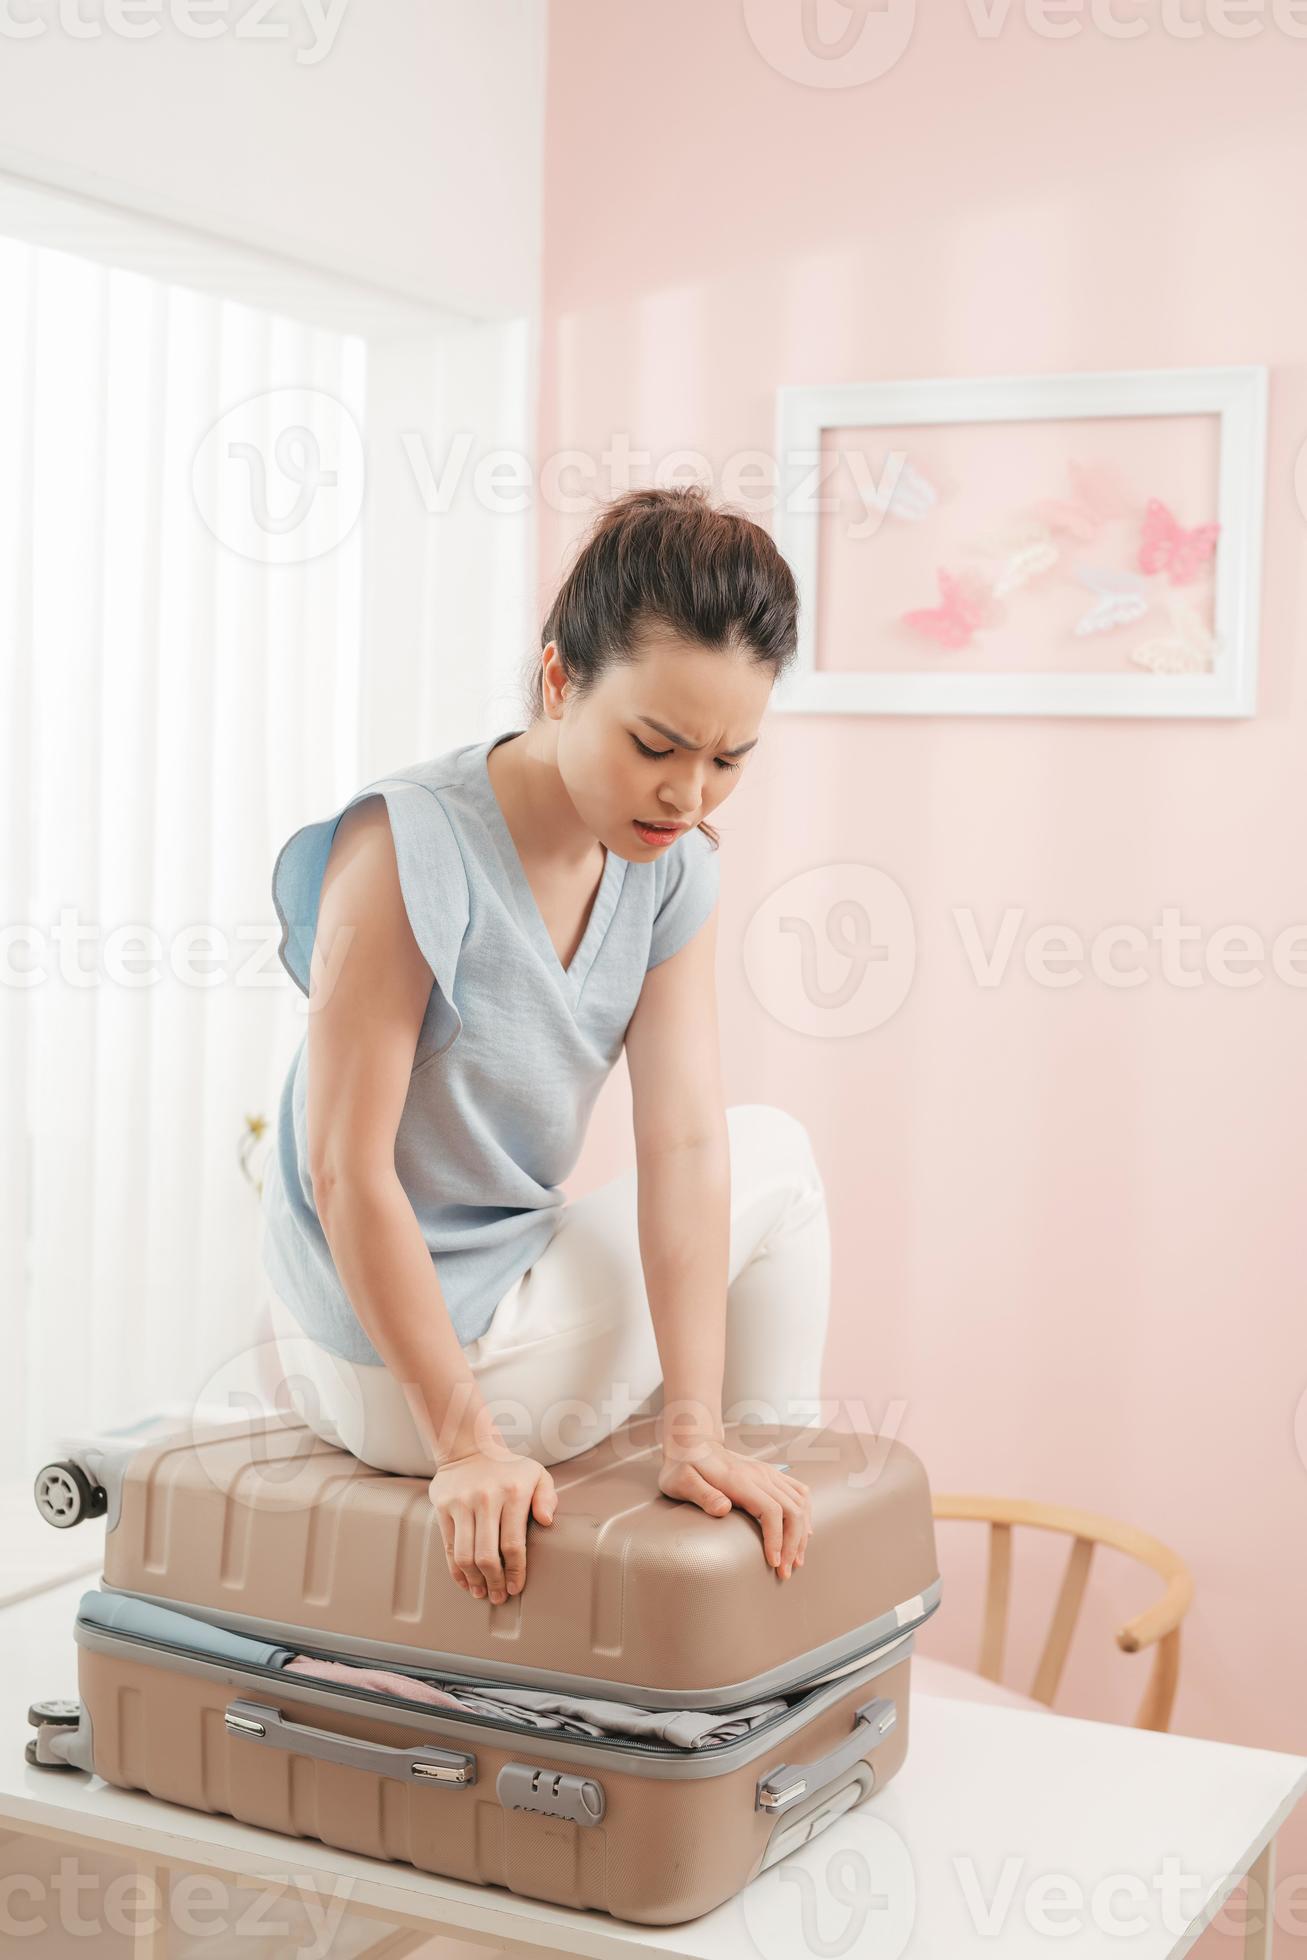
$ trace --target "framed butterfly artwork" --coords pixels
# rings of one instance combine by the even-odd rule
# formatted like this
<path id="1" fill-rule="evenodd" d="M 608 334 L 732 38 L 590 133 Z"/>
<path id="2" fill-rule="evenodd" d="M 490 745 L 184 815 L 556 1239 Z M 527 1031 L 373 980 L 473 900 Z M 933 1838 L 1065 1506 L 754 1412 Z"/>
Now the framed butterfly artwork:
<path id="1" fill-rule="evenodd" d="M 798 659 L 775 687 L 774 706 L 799 713 L 1044 714 L 1243 717 L 1255 714 L 1267 409 L 1267 368 L 1243 366 L 782 387 L 778 392 L 776 541 L 795 573 L 800 602 Z"/>

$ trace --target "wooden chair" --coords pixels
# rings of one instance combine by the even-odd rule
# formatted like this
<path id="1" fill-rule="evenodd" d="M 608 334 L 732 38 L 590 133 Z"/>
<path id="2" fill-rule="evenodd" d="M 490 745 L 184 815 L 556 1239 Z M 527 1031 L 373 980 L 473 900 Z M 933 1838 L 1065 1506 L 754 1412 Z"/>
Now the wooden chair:
<path id="1" fill-rule="evenodd" d="M 988 1578 L 978 1672 L 991 1682 L 1000 1683 L 1007 1626 L 1012 1560 L 1012 1530 L 1019 1525 L 1069 1534 L 1073 1539 L 1054 1613 L 1030 1693 L 1034 1699 L 1050 1707 L 1056 1694 L 1082 1601 L 1095 1544 L 1105 1544 L 1141 1561 L 1167 1582 L 1161 1598 L 1117 1632 L 1117 1645 L 1126 1652 L 1138 1652 L 1156 1643 L 1154 1662 L 1133 1726 L 1162 1731 L 1168 1729 L 1178 1680 L 1180 1623 L 1193 1598 L 1193 1577 L 1182 1559 L 1167 1546 L 1137 1528 L 1097 1514 L 1028 1500 L 954 1494 L 933 1497 L 935 1519 L 982 1521 L 990 1525 Z"/>

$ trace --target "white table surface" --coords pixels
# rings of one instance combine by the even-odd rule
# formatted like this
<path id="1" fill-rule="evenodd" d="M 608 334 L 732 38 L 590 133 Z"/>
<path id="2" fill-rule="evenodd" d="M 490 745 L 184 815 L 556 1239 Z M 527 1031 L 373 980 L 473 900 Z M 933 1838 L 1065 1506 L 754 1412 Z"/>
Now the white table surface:
<path id="1" fill-rule="evenodd" d="M 29 1700 L 77 1694 L 73 1621 L 84 1578 L 1 1609 L 0 1824 L 233 1874 L 291 1880 L 327 1894 L 343 1882 L 356 1909 L 543 1952 L 613 1957 L 642 1950 L 717 1960 L 802 1960 L 831 1952 L 877 1960 L 1046 1960 L 1054 1950 L 1072 1960 L 1158 1960 L 1186 1952 L 1307 1789 L 1307 1757 L 914 1693 L 907 1761 L 883 1793 L 759 1877 L 744 1893 L 700 1919 L 667 1929 L 637 1926 L 342 1853 L 117 1789 L 79 1773 L 36 1770 L 24 1761 Z M 1177 1874 L 1178 1907 L 1168 1902 L 1167 1869 Z"/>

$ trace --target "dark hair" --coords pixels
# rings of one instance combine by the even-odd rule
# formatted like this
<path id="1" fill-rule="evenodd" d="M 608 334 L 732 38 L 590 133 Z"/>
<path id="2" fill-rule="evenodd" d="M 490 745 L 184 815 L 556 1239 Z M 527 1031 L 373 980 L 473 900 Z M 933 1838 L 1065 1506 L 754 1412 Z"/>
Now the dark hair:
<path id="1" fill-rule="evenodd" d="M 645 635 L 659 627 L 715 650 L 743 651 L 778 676 L 794 656 L 797 638 L 797 592 L 793 574 L 768 532 L 745 516 L 711 504 L 702 485 L 631 490 L 602 507 L 581 545 L 544 621 L 539 650 L 555 640 L 565 672 L 578 694 L 584 694 L 611 665 L 637 663 L 645 649 Z M 543 713 L 542 668 L 537 657 L 530 676 L 526 709 L 533 722 Z M 719 834 L 706 822 L 698 826 L 717 846 Z"/>

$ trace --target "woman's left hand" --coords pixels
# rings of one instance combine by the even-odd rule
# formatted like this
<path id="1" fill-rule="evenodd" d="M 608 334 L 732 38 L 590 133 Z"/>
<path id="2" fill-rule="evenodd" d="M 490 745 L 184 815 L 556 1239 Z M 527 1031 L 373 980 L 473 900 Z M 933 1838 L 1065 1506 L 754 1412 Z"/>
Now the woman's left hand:
<path id="1" fill-rule="evenodd" d="M 726 1515 L 735 1506 L 756 1517 L 761 1523 L 765 1556 L 783 1579 L 788 1579 L 794 1566 L 803 1564 L 804 1549 L 811 1532 L 811 1504 L 807 1486 L 763 1460 L 731 1450 L 719 1442 L 701 1444 L 693 1462 L 665 1455 L 658 1479 L 659 1490 L 670 1497 L 696 1503 L 711 1515 Z"/>

